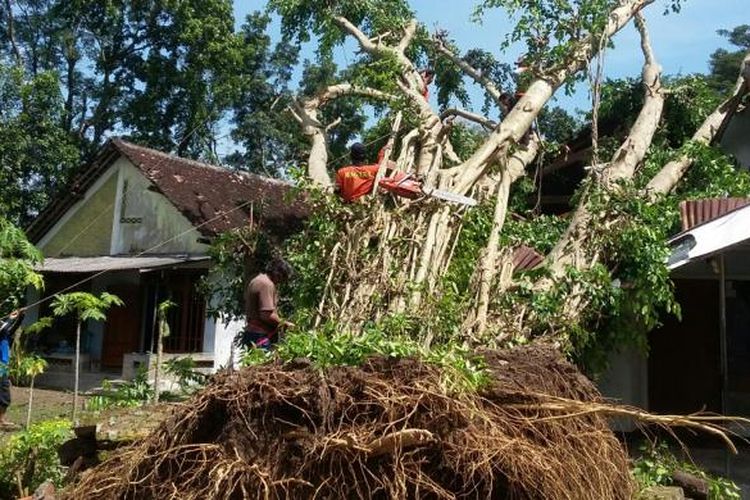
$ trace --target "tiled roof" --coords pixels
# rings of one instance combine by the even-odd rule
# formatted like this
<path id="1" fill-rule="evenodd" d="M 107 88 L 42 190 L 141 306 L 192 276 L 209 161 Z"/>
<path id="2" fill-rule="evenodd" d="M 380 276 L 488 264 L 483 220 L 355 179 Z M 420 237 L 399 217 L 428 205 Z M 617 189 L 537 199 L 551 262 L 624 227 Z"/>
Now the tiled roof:
<path id="1" fill-rule="evenodd" d="M 741 208 L 750 204 L 750 198 L 712 198 L 705 199 L 682 201 L 679 206 L 683 231 L 689 230 L 701 224 L 711 221 L 737 209 Z"/>
<path id="2" fill-rule="evenodd" d="M 153 184 L 156 191 L 162 194 L 205 235 L 212 236 L 247 223 L 251 208 L 255 219 L 261 221 L 264 227 L 274 233 L 285 234 L 294 229 L 307 214 L 307 208 L 291 184 L 279 180 L 248 173 L 232 171 L 228 169 L 178 157 L 133 144 L 116 138 L 113 143 Z"/>
<path id="3" fill-rule="evenodd" d="M 153 190 L 163 195 L 206 236 L 213 236 L 225 230 L 241 226 L 247 223 L 251 209 L 255 221 L 259 221 L 270 233 L 282 237 L 294 231 L 308 214 L 308 209 L 289 183 L 245 172 L 238 172 L 196 161 L 182 158 L 144 147 L 119 139 L 113 139 L 102 148 L 94 160 L 75 176 L 63 195 L 56 198 L 45 208 L 26 230 L 31 241 L 37 243 L 66 211 L 71 208 L 109 167 L 123 155 L 151 181 Z"/>

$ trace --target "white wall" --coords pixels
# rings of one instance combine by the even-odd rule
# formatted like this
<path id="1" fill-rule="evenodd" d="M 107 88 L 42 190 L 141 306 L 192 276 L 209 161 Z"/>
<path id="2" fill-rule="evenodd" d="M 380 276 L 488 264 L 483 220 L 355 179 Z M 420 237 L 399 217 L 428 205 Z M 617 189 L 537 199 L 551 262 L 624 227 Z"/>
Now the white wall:
<path id="1" fill-rule="evenodd" d="M 213 335 L 214 371 L 227 366 L 232 359 L 235 369 L 238 365 L 240 353 L 236 352 L 236 348 L 234 348 L 234 338 L 244 329 L 244 320 L 236 320 L 227 322 L 223 317 L 214 322 Z"/>
<path id="2" fill-rule="evenodd" d="M 613 355 L 610 359 L 610 366 L 597 382 L 597 386 L 604 396 L 622 404 L 634 406 L 648 410 L 648 364 L 646 356 L 634 348 L 629 348 Z M 613 421 L 612 425 L 616 430 L 625 431 L 635 430 L 633 423 L 628 421 Z"/>
<path id="3" fill-rule="evenodd" d="M 201 235 L 197 230 L 191 230 L 193 224 L 183 215 L 162 195 L 148 189 L 152 184 L 144 175 L 125 158 L 120 158 L 115 165 L 119 170 L 116 204 L 112 235 L 111 254 L 134 254 L 142 252 L 163 254 L 172 253 L 205 254 L 209 246 L 196 242 Z M 122 219 L 137 219 L 141 222 L 128 222 Z M 122 204 L 126 201 L 124 210 Z"/>

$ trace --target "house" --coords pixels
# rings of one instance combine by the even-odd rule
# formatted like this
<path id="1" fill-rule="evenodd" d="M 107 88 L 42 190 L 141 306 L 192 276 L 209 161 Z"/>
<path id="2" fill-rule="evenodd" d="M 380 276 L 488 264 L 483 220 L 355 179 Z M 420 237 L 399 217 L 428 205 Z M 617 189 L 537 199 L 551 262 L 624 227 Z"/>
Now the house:
<path id="1" fill-rule="evenodd" d="M 155 310 L 157 304 L 168 297 L 178 305 L 170 313 L 171 334 L 165 341 L 166 356 L 190 355 L 203 367 L 216 369 L 229 363 L 232 340 L 243 324 L 207 317 L 206 298 L 198 292 L 197 283 L 212 267 L 207 252 L 214 237 L 224 231 L 248 224 L 253 217 L 272 236 L 280 241 L 299 228 L 306 210 L 290 184 L 277 180 L 230 170 L 166 154 L 117 139 L 108 142 L 91 162 L 74 178 L 69 190 L 51 202 L 26 230 L 29 238 L 41 251 L 46 259 L 39 269 L 44 275 L 46 287 L 41 293 L 30 291 L 29 304 L 62 291 L 112 292 L 125 301 L 125 306 L 112 308 L 105 323 L 88 321 L 83 329 L 81 367 L 86 371 L 101 371 L 132 376 L 135 366 L 150 362 L 148 353 L 154 352 Z M 51 330 L 39 338 L 37 348 L 43 352 L 52 366 L 50 371 L 72 365 L 75 328 L 73 320 L 59 319 Z M 27 322 L 50 314 L 50 301 L 46 300 L 27 311 Z"/>

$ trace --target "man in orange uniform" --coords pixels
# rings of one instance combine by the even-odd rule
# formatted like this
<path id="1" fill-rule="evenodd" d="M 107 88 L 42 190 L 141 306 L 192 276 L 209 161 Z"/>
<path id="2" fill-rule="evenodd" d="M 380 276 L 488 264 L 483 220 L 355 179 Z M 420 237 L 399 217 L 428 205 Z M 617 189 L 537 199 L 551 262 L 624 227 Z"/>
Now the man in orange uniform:
<path id="1" fill-rule="evenodd" d="M 429 85 L 433 82 L 435 74 L 432 69 L 427 68 L 420 71 L 419 73 L 422 79 L 423 84 L 422 93 L 425 100 L 429 101 Z"/>
<path id="2" fill-rule="evenodd" d="M 354 143 L 350 149 L 352 165 L 338 169 L 336 176 L 336 190 L 343 200 L 348 203 L 353 202 L 372 192 L 379 167 L 379 164 L 365 164 L 366 159 L 365 148 L 361 143 Z M 410 198 L 415 198 L 421 195 L 421 183 L 402 172 L 393 171 L 394 162 L 390 161 L 384 171 L 384 177 L 378 186 L 399 196 Z M 382 162 L 383 150 L 379 155 L 379 162 Z"/>
<path id="3" fill-rule="evenodd" d="M 378 164 L 365 165 L 366 159 L 366 153 L 365 146 L 360 143 L 355 143 L 350 148 L 350 156 L 352 165 L 338 169 L 336 176 L 336 187 L 339 194 L 344 201 L 348 203 L 352 202 L 372 192 L 376 176 L 379 168 Z"/>

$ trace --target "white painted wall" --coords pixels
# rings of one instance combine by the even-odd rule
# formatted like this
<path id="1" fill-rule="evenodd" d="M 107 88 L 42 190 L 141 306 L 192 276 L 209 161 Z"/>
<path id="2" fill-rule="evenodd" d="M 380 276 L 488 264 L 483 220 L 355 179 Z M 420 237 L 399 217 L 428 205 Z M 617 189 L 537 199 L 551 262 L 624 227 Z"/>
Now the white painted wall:
<path id="1" fill-rule="evenodd" d="M 648 364 L 646 356 L 634 348 L 629 348 L 613 355 L 610 359 L 610 367 L 596 383 L 604 396 L 619 403 L 634 406 L 648 410 Z M 615 421 L 611 422 L 614 429 L 621 431 L 631 431 L 636 429 L 631 421 Z"/>
<path id="2" fill-rule="evenodd" d="M 196 241 L 202 235 L 196 230 L 191 230 L 193 226 L 164 196 L 148 189 L 152 184 L 144 175 L 125 158 L 120 158 L 115 164 L 119 171 L 115 212 L 112 235 L 111 254 L 135 254 L 146 251 L 150 253 L 176 253 L 205 254 L 209 246 Z M 141 223 L 124 223 L 121 218 L 141 218 Z M 126 199 L 126 206 L 123 211 L 123 203 Z"/>
<path id="3" fill-rule="evenodd" d="M 213 332 L 214 371 L 227 366 L 231 363 L 236 368 L 238 364 L 240 354 L 234 346 L 234 338 L 244 329 L 244 320 L 239 320 L 227 321 L 224 317 L 215 321 L 211 320 L 214 323 Z"/>

